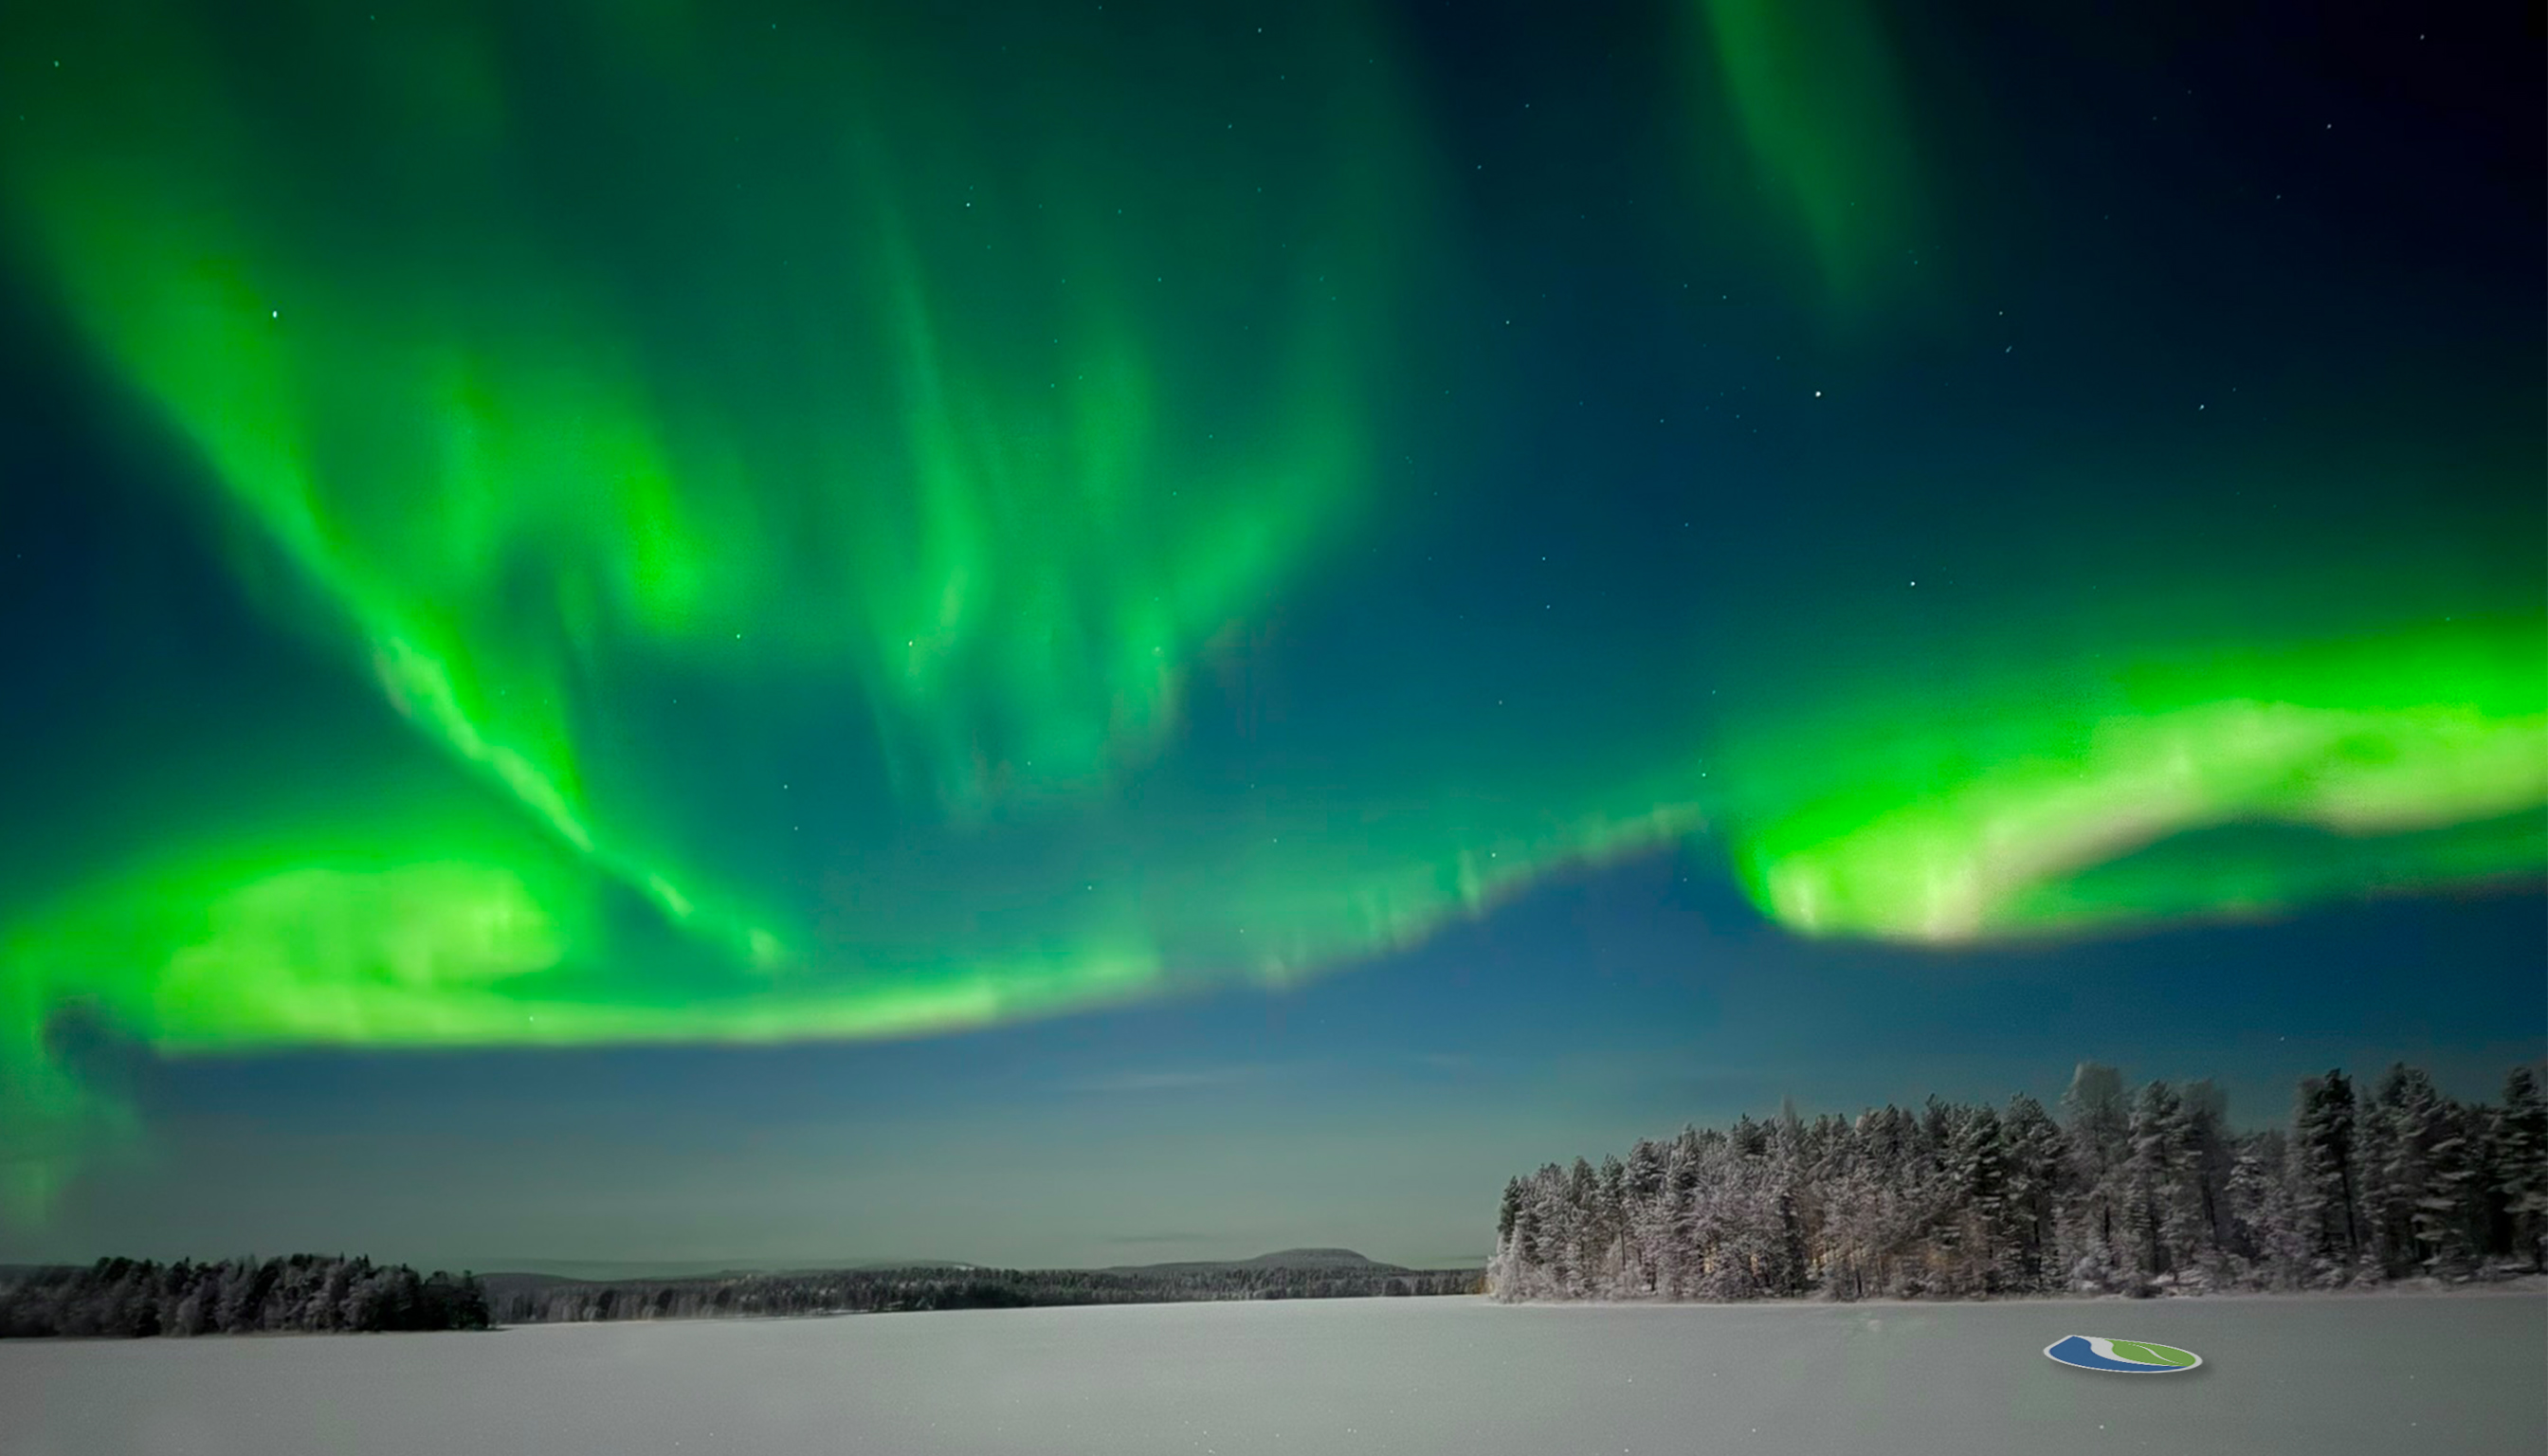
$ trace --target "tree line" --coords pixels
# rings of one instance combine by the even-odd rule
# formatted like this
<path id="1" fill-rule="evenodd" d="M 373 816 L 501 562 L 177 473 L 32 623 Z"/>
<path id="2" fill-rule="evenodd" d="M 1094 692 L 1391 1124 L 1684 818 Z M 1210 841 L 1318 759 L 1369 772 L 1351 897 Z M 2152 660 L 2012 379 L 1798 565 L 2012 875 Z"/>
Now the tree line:
<path id="1" fill-rule="evenodd" d="M 723 1318 L 1208 1301 L 1438 1296 L 1481 1292 L 1480 1271 L 1419 1271 L 1378 1265 L 1343 1269 L 1240 1266 L 1170 1271 L 1110 1271 L 931 1268 L 735 1274 L 703 1278 L 592 1282 L 493 1276 L 493 1312 L 502 1323 L 523 1323 L 654 1319 Z"/>
<path id="2" fill-rule="evenodd" d="M 300 1254 L 284 1258 L 204 1263 L 104 1258 L 93 1265 L 0 1271 L 0 1337 L 188 1335 L 268 1331 L 344 1332 L 490 1328 L 492 1324 L 704 1318 L 734 1318 L 1223 1300 L 1438 1296 L 1481 1292 L 1480 1270 L 1420 1271 L 1380 1264 L 1333 1267 L 1240 1265 L 1111 1271 L 979 1269 L 953 1267 L 733 1274 L 659 1280 L 580 1281 L 533 1275 L 419 1275 L 407 1265 L 377 1266 L 368 1259 Z"/>
<path id="3" fill-rule="evenodd" d="M 2225 1095 L 2208 1081 L 2128 1087 L 2115 1067 L 2080 1063 L 2056 1115 L 2024 1094 L 1999 1107 L 1930 1100 L 1917 1112 L 1889 1105 L 1853 1118 L 1780 1116 L 1637 1142 L 1626 1157 L 1549 1165 L 1504 1187 L 1487 1291 L 1500 1299 L 1967 1298 L 2006 1295 L 2329 1289 L 2410 1279 L 2466 1280 L 2540 1271 L 2548 1251 L 2548 1104 L 2530 1067 L 2510 1072 L 2498 1105 L 2463 1103 L 2443 1095 L 2424 1071 L 2398 1063 L 2363 1091 L 2339 1069 L 2300 1082 L 2289 1127 L 2241 1133 L 2229 1127 Z"/>
<path id="4" fill-rule="evenodd" d="M 407 1265 L 374 1265 L 368 1258 L 299 1254 L 286 1257 L 196 1263 L 107 1258 L 85 1267 L 32 1269 L 0 1281 L 0 1337 L 191 1335 L 281 1331 L 337 1332 L 486 1328 L 491 1321 L 485 1292 L 478 1279 L 438 1271 L 422 1276 Z"/>

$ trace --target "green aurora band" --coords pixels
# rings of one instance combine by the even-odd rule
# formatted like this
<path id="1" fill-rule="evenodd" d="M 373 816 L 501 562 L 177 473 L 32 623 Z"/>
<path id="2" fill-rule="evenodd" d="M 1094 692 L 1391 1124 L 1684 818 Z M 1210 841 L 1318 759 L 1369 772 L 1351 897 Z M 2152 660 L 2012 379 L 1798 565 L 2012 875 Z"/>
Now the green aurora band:
<path id="1" fill-rule="evenodd" d="M 1754 900 L 1803 934 L 1876 936 L 1941 944 L 2066 933 L 2106 923 L 2270 912 L 2337 892 L 2523 875 L 2548 862 L 2548 690 L 2542 690 L 2548 640 L 2535 620 L 2457 623 L 2261 652 L 2189 652 L 1942 693 L 1862 688 L 1845 711 L 1780 721 L 1775 745 L 1736 751 L 1724 762 L 1748 809 L 1737 868 Z M 2303 843 L 2269 828 L 2316 830 Z M 2159 873 L 2134 862 L 2156 854 Z"/>
<path id="2" fill-rule="evenodd" d="M 1909 687 L 1852 662 L 1827 663 L 1829 703 L 1721 722 L 1577 723 L 1555 750 L 1480 723 L 1445 726 L 1487 749 L 1228 781 L 1184 751 L 1194 696 L 1250 670 L 1249 632 L 1365 542 L 1421 519 L 1386 474 L 1407 297 L 1447 246 L 1428 150 L 1381 30 L 1349 5 L 1307 7 L 1277 39 L 977 7 L 973 31 L 781 6 L 773 36 L 681 4 L 428 5 L 384 27 L 332 6 L 283 6 L 267 29 L 160 0 L 106 0 L 75 17 L 13 18 L 8 40 L 75 77 L 5 143 L 10 240 L 80 341 L 236 523 L 236 572 L 280 626 L 313 634 L 487 791 L 481 804 L 355 790 L 337 818 L 169 825 L 71 891 L 0 907 L 0 1214 L 31 1219 L 133 1119 L 57 1043 L 72 1011 L 162 1052 L 879 1037 L 939 1032 L 1245 980 L 1278 984 L 1406 946 L 1557 870 L 1716 836 L 1760 908 L 1796 932 L 1951 944 L 2290 907 L 2323 897 L 2536 873 L 2548 785 L 2548 639 L 2537 616 L 2411 622 L 2386 636 L 2229 653 L 2178 640 L 2092 663 L 2019 655 L 1987 691 Z M 1769 177 L 1839 310 L 1871 304 L 1870 247 L 1845 217 L 1853 194 L 1911 210 L 1882 44 L 1855 6 L 1823 53 L 1771 6 L 1712 0 L 1704 8 L 1738 147 Z M 656 714 L 720 704 L 718 761 L 678 794 Z M 1839 84 L 1860 109 L 1807 125 L 1815 94 Z M 692 799 L 748 808 L 741 835 Z M 1666 632 L 1657 671 L 1692 652 Z"/>

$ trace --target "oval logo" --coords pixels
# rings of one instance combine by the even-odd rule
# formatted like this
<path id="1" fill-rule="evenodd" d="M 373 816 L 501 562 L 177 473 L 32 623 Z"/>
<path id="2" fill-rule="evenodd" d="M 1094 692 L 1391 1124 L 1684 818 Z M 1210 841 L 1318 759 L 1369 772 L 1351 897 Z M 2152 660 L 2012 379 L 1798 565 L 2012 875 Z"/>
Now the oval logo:
<path id="1" fill-rule="evenodd" d="M 2148 1342 L 2073 1334 L 2046 1347 L 2045 1354 L 2054 1361 L 2082 1369 L 2127 1373 L 2174 1373 L 2194 1369 L 2203 1363 L 2201 1356 L 2180 1348 Z"/>

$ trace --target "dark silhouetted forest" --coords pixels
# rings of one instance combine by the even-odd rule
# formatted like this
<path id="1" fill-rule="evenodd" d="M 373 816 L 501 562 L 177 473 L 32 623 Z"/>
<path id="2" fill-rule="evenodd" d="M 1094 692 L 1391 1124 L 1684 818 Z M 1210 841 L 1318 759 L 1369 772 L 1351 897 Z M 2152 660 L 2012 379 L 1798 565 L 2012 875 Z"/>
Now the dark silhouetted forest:
<path id="1" fill-rule="evenodd" d="M 0 1279 L 0 1336 L 138 1336 L 264 1332 L 350 1332 L 486 1328 L 490 1322 L 485 1293 L 476 1278 L 437 1272 L 422 1277 L 407 1265 L 377 1266 L 367 1258 L 301 1254 L 280 1258 L 200 1263 L 109 1258 L 86 1267 L 26 1269 Z"/>
<path id="2" fill-rule="evenodd" d="M 2329 1289 L 2412 1280 L 2463 1282 L 2540 1270 L 2548 1227 L 2548 1104 L 2532 1069 L 2513 1070 L 2498 1104 L 2461 1103 L 2442 1094 L 2423 1071 L 2398 1064 L 2364 1090 L 2338 1070 L 2300 1083 L 2288 1128 L 2238 1133 L 2228 1125 L 2225 1098 L 2208 1081 L 2128 1088 L 2115 1068 L 2083 1062 L 2056 1112 L 2022 1094 L 2000 1107 L 1940 1102 L 1804 1121 L 1792 1113 L 1638 1142 L 1625 1157 L 1546 1166 L 1505 1186 L 1488 1287 L 1499 1299 L 1694 1299 L 1924 1297 Z"/>
<path id="3" fill-rule="evenodd" d="M 737 1274 L 707 1278 L 591 1282 L 500 1275 L 489 1278 L 493 1311 L 502 1323 L 650 1319 L 708 1318 L 1236 1300 L 1315 1299 L 1474 1294 L 1483 1290 L 1480 1270 L 1420 1271 L 1381 1264 L 1304 1267 L 1251 1263 L 1143 1270 L 999 1270 L 951 1267 Z"/>
<path id="4" fill-rule="evenodd" d="M 1484 1288 L 1481 1270 L 1420 1271 L 1314 1250 L 1327 1257 L 1291 1265 L 1274 1256 L 1249 1262 L 1108 1270 L 999 1270 L 955 1266 L 791 1272 L 756 1272 L 652 1280 L 583 1281 L 531 1274 L 419 1276 L 408 1266 L 376 1266 L 367 1259 L 303 1255 L 268 1260 L 163 1264 L 115 1257 L 89 1266 L 0 1271 L 0 1336 L 143 1336 L 275 1331 L 335 1332 L 484 1328 L 496 1323 L 748 1317 L 1255 1299 L 1310 1299 L 1475 1294 Z"/>

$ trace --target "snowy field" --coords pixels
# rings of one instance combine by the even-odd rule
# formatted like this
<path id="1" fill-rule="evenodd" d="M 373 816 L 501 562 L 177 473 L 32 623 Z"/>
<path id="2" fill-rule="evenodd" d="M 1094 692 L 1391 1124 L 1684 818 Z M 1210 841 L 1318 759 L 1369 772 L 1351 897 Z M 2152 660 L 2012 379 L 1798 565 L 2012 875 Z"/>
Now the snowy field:
<path id="1" fill-rule="evenodd" d="M 1923 1306 L 1496 1307 L 1477 1299 L 1374 1300 L 916 1314 L 792 1320 L 528 1327 L 482 1333 L 0 1344 L 0 1446 L 15 1456 L 362 1453 L 890 1453 L 894 1456 L 1144 1456 L 1148 1453 L 1391 1453 L 1395 1456 L 1659 1456 L 2093 1452 L 2469 1456 L 2548 1451 L 2548 1299 L 2535 1294 Z M 2181 1376 L 2100 1375 L 2053 1365 L 2040 1350 L 2072 1332 L 2161 1341 L 2201 1352 L 2207 1367 Z"/>

